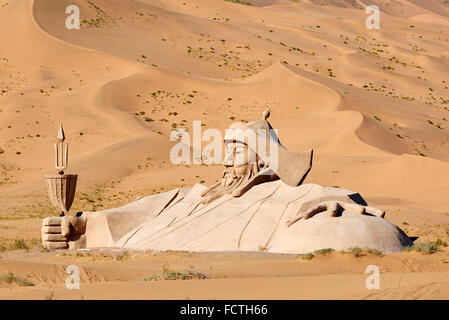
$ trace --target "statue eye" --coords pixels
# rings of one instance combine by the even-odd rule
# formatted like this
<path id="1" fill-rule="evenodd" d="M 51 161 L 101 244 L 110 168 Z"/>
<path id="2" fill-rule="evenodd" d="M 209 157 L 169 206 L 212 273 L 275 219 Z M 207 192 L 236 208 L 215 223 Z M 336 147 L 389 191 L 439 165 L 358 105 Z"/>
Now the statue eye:
<path id="1" fill-rule="evenodd" d="M 243 153 L 244 152 L 244 148 L 242 147 L 237 147 L 236 149 L 236 153 Z"/>

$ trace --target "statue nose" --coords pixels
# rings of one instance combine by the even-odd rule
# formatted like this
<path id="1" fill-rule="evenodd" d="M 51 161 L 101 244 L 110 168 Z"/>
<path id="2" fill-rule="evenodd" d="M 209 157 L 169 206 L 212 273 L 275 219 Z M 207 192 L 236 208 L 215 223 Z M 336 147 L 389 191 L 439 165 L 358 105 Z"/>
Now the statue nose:
<path id="1" fill-rule="evenodd" d="M 226 166 L 233 166 L 233 160 L 232 155 L 226 155 L 223 161 L 223 165 Z"/>

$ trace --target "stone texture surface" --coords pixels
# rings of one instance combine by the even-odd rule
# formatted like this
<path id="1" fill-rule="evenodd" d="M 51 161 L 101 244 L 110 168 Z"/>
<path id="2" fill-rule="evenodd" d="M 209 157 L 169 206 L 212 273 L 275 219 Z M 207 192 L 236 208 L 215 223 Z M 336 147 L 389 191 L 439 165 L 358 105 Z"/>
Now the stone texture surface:
<path id="1" fill-rule="evenodd" d="M 267 120 L 270 114 L 269 108 L 263 113 L 262 119 L 247 123 L 233 123 L 225 135 L 226 151 L 222 179 L 209 188 L 198 183 L 191 189 L 176 189 L 161 194 L 140 198 L 123 207 L 95 212 L 86 212 L 79 218 L 70 215 L 59 219 L 54 217 L 44 219 L 43 242 L 64 240 L 62 235 L 67 236 L 70 248 L 117 247 L 141 250 L 232 251 L 262 251 L 280 253 L 305 253 L 324 248 L 345 249 L 352 247 L 370 248 L 388 252 L 399 251 L 411 244 L 410 239 L 396 226 L 383 219 L 385 213 L 381 210 L 369 207 L 359 194 L 346 189 L 326 187 L 315 184 L 302 184 L 312 166 L 313 152 L 291 152 L 283 146 Z M 70 199 L 67 189 L 48 178 L 55 192 L 49 197 Z M 61 226 L 61 237 L 51 233 L 53 227 Z M 269 147 L 270 157 L 261 151 Z M 68 197 L 60 197 L 61 193 Z"/>
<path id="2" fill-rule="evenodd" d="M 53 234 L 43 233 L 42 236 L 42 240 L 45 241 L 53 242 L 57 241 L 66 242 L 67 240 L 68 239 L 60 234 Z"/>
<path id="3" fill-rule="evenodd" d="M 307 220 L 301 219 L 289 226 L 287 222 L 302 212 L 328 199 L 367 205 L 359 194 L 346 189 L 326 187 L 315 184 L 306 184 L 296 187 L 290 186 L 279 180 L 255 186 L 239 198 L 226 195 L 209 204 L 201 204 L 201 193 L 207 187 L 197 184 L 190 190 L 177 189 L 161 194 L 142 198 L 120 208 L 83 214 L 87 221 L 85 237 L 86 247 L 120 247 L 133 249 L 205 251 L 262 251 L 280 253 L 305 253 L 324 248 L 340 250 L 352 247 L 371 248 L 386 252 L 401 251 L 405 246 L 412 245 L 410 239 L 396 226 L 384 219 L 371 214 L 368 209 L 364 215 L 346 209 L 333 218 L 328 211 L 319 213 Z"/>
<path id="4" fill-rule="evenodd" d="M 61 232 L 61 227 L 59 226 L 51 226 L 43 225 L 42 228 L 42 233 L 53 234 L 60 234 Z"/>
<path id="5" fill-rule="evenodd" d="M 69 247 L 67 242 L 50 242 L 44 241 L 43 244 L 44 247 L 51 250 L 57 250 L 68 249 L 68 247 Z"/>
<path id="6" fill-rule="evenodd" d="M 47 187 L 48 193 L 49 198 L 53 205 L 57 208 L 63 212 L 67 213 L 69 211 L 74 199 L 76 189 L 77 179 L 78 175 L 68 174 L 63 175 L 45 175 L 45 182 Z"/>
<path id="7" fill-rule="evenodd" d="M 61 221 L 61 217 L 57 216 L 53 216 L 55 217 L 47 217 L 43 219 L 43 221 L 42 225 L 45 226 L 55 226 L 60 227 Z"/>

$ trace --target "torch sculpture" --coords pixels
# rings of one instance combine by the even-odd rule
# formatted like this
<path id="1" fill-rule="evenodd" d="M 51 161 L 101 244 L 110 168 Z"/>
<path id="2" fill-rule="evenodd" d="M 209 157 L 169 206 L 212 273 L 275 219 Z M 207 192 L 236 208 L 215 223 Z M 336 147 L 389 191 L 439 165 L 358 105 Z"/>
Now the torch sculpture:
<path id="1" fill-rule="evenodd" d="M 55 166 L 57 171 L 57 175 L 46 175 L 45 178 L 49 198 L 51 202 L 56 208 L 60 210 L 60 217 L 48 217 L 43 220 L 42 237 L 44 247 L 52 249 L 63 249 L 67 248 L 67 239 L 61 236 L 60 223 L 60 218 L 69 212 L 74 199 L 76 189 L 77 179 L 77 174 L 65 174 L 63 171 L 67 169 L 68 163 L 68 143 L 65 142 L 65 137 L 62 125 L 60 126 L 55 147 Z"/>

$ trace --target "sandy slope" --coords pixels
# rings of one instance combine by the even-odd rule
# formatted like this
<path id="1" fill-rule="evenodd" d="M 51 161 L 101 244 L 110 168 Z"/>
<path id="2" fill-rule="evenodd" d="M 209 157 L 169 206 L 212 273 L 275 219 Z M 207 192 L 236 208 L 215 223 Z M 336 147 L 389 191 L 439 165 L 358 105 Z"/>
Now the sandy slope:
<path id="1" fill-rule="evenodd" d="M 133 253 L 129 255 L 107 251 L 94 251 L 89 253 L 58 254 L 33 252 L 11 253 L 4 253 L 0 271 L 4 272 L 14 270 L 15 275 L 25 278 L 34 283 L 33 287 L 21 287 L 16 285 L 0 288 L 0 298 L 17 299 L 196 299 L 383 299 L 447 299 L 449 264 L 445 253 L 437 253 L 430 257 L 412 253 L 402 253 L 383 256 L 368 254 L 356 257 L 348 253 L 334 253 L 318 256 L 309 261 L 292 255 L 270 255 L 258 253 L 215 253 L 205 254 L 181 252 L 151 253 Z M 144 281 L 150 276 L 159 274 L 164 268 L 180 272 L 188 270 L 205 274 L 209 278 L 204 280 Z M 65 268 L 71 264 L 76 264 L 80 269 L 81 282 L 79 290 L 67 290 L 65 286 Z M 373 264 L 380 266 L 380 290 L 368 290 L 364 284 L 368 276 L 365 272 L 366 267 Z"/>
<path id="2" fill-rule="evenodd" d="M 255 1 L 253 7 L 219 0 L 169 1 L 143 0 L 60 0 L 10 1 L 0 0 L 0 36 L 3 40 L 0 52 L 0 244 L 8 248 L 15 239 L 25 238 L 29 246 L 39 246 L 39 219 L 54 212 L 45 195 L 41 176 L 53 172 L 53 144 L 59 122 L 63 123 L 70 144 L 71 160 L 69 171 L 81 175 L 74 210 L 102 208 L 120 205 L 139 195 L 155 193 L 201 181 L 212 184 L 220 174 L 220 166 L 173 166 L 169 159 L 169 134 L 174 127 L 191 129 L 193 120 L 201 120 L 205 127 L 223 130 L 233 121 L 254 121 L 268 105 L 272 110 L 271 124 L 279 130 L 281 141 L 292 150 L 316 149 L 314 165 L 308 181 L 357 190 L 373 204 L 387 210 L 387 218 L 404 228 L 412 236 L 433 240 L 438 237 L 448 241 L 449 218 L 447 204 L 449 189 L 449 80 L 447 76 L 449 69 L 449 7 L 442 1 L 395 1 L 394 6 L 382 1 L 369 1 L 381 7 L 381 30 L 371 32 L 364 27 L 366 14 L 360 9 L 367 1 L 356 1 L 353 7 L 346 1 Z M 65 6 L 77 3 L 81 8 L 82 30 L 70 31 L 65 28 Z M 391 296 L 414 297 L 391 286 Z M 336 272 L 322 269 L 323 277 Z M 399 265 L 405 258 L 405 254 L 396 260 Z"/>

